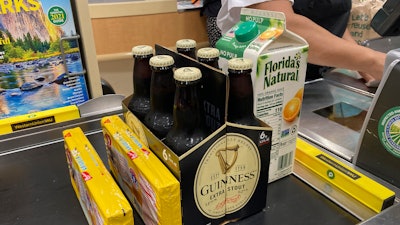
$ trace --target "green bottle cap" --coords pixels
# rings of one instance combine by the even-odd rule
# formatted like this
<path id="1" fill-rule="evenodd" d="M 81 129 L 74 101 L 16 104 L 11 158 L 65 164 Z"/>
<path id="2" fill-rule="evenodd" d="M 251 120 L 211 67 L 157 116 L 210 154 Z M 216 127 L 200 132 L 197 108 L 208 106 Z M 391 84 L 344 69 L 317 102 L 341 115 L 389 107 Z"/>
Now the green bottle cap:
<path id="1" fill-rule="evenodd" d="M 239 25 L 237 30 L 235 31 L 235 35 L 236 39 L 240 42 L 246 42 L 251 40 L 255 38 L 259 33 L 258 27 L 256 23 L 253 21 L 246 21 Z"/>

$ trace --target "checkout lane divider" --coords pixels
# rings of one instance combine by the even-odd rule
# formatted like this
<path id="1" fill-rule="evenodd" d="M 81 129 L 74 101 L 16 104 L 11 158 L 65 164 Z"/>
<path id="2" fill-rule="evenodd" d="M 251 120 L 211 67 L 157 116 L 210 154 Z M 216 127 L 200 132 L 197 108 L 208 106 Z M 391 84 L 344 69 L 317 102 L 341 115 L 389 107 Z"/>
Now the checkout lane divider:
<path id="1" fill-rule="evenodd" d="M 66 106 L 52 109 L 38 112 L 31 113 L 13 117 L 2 119 L 0 121 L 0 135 L 11 133 L 17 131 L 24 130 L 30 128 L 41 126 L 49 124 L 58 123 L 79 118 L 80 118 L 80 113 L 78 107 L 75 105 L 69 105 L 71 106 Z"/>
<path id="2" fill-rule="evenodd" d="M 303 140 L 298 138 L 296 149 L 294 174 L 333 201 L 347 210 L 359 219 L 364 220 L 373 216 L 394 204 L 395 196 L 395 192 L 368 177 L 326 153 Z"/>

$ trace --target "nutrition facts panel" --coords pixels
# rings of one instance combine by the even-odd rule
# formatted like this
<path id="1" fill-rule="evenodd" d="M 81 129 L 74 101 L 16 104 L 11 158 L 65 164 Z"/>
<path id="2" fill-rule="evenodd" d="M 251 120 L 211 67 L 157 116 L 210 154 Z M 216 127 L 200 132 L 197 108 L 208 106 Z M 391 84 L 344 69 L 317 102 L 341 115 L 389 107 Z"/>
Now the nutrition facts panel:
<path id="1" fill-rule="evenodd" d="M 284 87 L 279 89 L 272 89 L 271 91 L 267 91 L 259 93 L 256 97 L 257 101 L 256 102 L 256 117 L 262 120 L 274 129 L 272 137 L 272 143 L 279 141 L 281 131 L 282 115 L 281 117 L 283 107 L 284 99 Z"/>

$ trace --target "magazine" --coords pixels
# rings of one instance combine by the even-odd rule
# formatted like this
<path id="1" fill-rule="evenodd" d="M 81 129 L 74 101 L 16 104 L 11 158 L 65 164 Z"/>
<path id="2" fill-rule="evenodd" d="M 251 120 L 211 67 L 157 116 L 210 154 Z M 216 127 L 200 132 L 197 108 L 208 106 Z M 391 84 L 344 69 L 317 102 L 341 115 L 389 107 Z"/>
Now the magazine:
<path id="1" fill-rule="evenodd" d="M 0 5 L 1 12 L 0 17 L 0 119 L 61 107 L 71 105 L 80 105 L 89 99 L 84 68 L 79 47 L 79 37 L 77 33 L 70 0 L 23 0 L 21 1 L 10 1 Z"/>

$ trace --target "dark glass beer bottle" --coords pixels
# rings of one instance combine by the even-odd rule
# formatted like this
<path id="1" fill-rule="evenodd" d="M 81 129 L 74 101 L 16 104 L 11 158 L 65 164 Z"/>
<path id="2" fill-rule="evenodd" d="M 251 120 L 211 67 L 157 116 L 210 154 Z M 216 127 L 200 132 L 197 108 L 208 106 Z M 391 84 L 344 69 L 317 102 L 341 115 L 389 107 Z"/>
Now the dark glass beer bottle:
<path id="1" fill-rule="evenodd" d="M 150 111 L 147 113 L 143 122 L 159 139 L 163 139 L 166 135 L 172 126 L 173 122 L 173 109 L 175 88 L 175 84 L 173 76 L 174 59 L 168 55 L 157 55 L 150 58 L 150 64 L 152 71 L 150 90 Z"/>
<path id="2" fill-rule="evenodd" d="M 230 122 L 245 125 L 256 126 L 260 126 L 260 123 L 255 116 L 253 110 L 254 103 L 253 90 L 251 75 L 253 63 L 250 59 L 242 58 L 236 58 L 228 60 L 229 93 L 228 104 L 228 110 L 227 121 Z"/>
<path id="3" fill-rule="evenodd" d="M 219 51 L 217 48 L 207 47 L 203 47 L 205 48 L 200 48 L 197 52 L 197 60 L 202 63 L 206 64 L 213 67 L 217 69 L 220 69 L 218 61 L 219 59 Z"/>
<path id="4" fill-rule="evenodd" d="M 201 92 L 201 79 L 202 75 L 200 69 L 193 67 L 183 67 L 178 69 L 174 73 L 174 77 L 176 86 L 173 115 L 174 121 L 172 129 L 168 133 L 164 142 L 168 146 L 178 155 L 181 155 L 200 142 L 209 135 L 209 131 L 205 126 Z"/>
<path id="5" fill-rule="evenodd" d="M 149 63 L 150 58 L 153 56 L 153 47 L 146 45 L 139 45 L 132 48 L 132 52 L 134 60 L 133 75 L 133 89 L 134 91 L 131 99 L 128 105 L 128 109 L 141 120 L 143 120 L 145 115 L 149 112 L 150 108 L 150 86 L 152 70 L 151 69 Z"/>
<path id="6" fill-rule="evenodd" d="M 194 59 L 196 59 L 196 50 L 197 44 L 195 40 L 191 39 L 181 39 L 176 42 L 176 48 L 177 52 L 185 55 Z"/>

